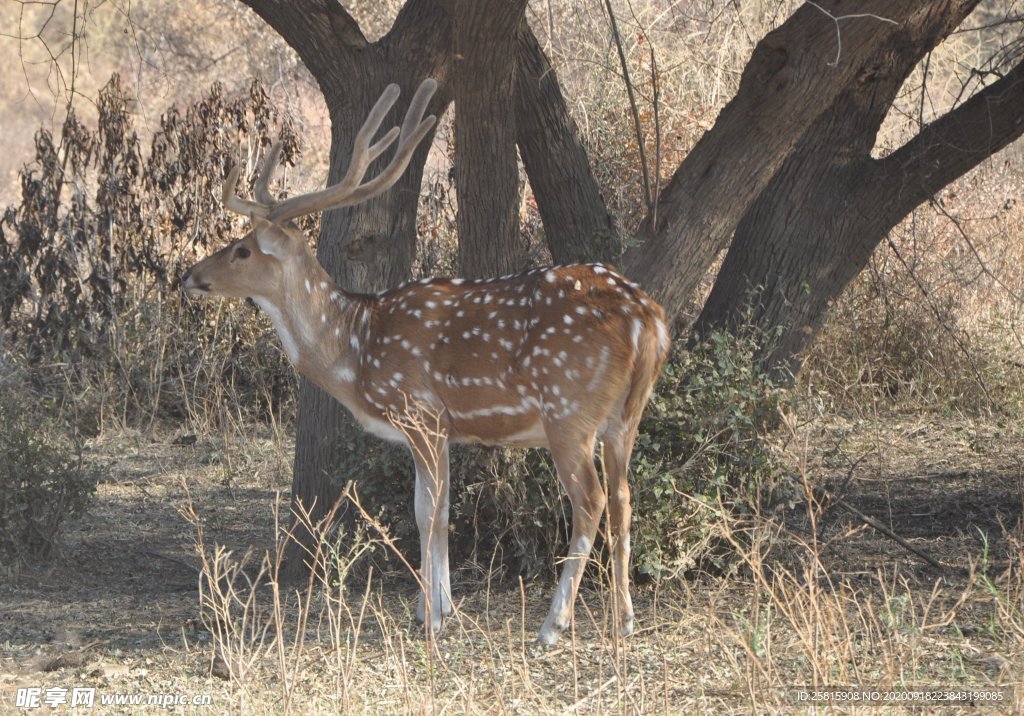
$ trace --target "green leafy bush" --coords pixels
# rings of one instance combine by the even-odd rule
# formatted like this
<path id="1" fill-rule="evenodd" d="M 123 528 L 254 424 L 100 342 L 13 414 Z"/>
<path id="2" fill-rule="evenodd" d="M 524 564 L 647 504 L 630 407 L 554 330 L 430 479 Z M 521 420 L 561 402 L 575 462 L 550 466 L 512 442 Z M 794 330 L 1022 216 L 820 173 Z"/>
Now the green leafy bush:
<path id="1" fill-rule="evenodd" d="M 769 509 L 789 494 L 790 486 L 766 438 L 776 420 L 785 392 L 769 375 L 759 370 L 754 359 L 759 342 L 752 337 L 737 337 L 727 333 L 713 333 L 694 352 L 678 349 L 671 355 L 642 422 L 631 465 L 634 512 L 632 535 L 634 568 L 638 573 L 658 579 L 674 576 L 697 565 L 722 568 L 729 562 L 733 549 L 721 536 L 722 510 L 742 518 Z"/>
<path id="2" fill-rule="evenodd" d="M 9 575 L 26 561 L 47 558 L 60 528 L 66 519 L 77 517 L 84 512 L 95 490 L 96 478 L 83 468 L 80 451 L 21 389 L 14 387 L 12 378 L 5 378 L 0 386 L 0 573 Z"/>

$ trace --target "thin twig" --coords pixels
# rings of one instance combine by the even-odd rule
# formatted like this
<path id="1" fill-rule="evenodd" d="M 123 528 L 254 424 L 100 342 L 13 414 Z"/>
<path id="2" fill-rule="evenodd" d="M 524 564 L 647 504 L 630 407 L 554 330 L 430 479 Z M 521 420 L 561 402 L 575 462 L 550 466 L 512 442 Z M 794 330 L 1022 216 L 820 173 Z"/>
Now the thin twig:
<path id="1" fill-rule="evenodd" d="M 889 23 L 898 27 L 899 23 L 894 20 L 870 13 L 861 13 L 837 16 L 834 15 L 811 0 L 807 0 L 807 4 L 819 10 L 833 21 L 836 27 L 836 33 L 837 47 L 835 60 L 827 65 L 833 67 L 838 65 L 842 53 L 841 33 L 839 27 L 839 21 L 849 19 L 870 18 Z"/>
<path id="2" fill-rule="evenodd" d="M 627 62 L 617 24 L 610 0 L 605 0 L 605 4 L 608 14 L 611 28 L 618 54 L 623 75 L 624 83 L 627 91 L 631 112 L 633 119 L 642 174 L 644 193 L 649 214 L 652 210 L 652 192 L 640 120 L 635 95 L 628 68 Z"/>

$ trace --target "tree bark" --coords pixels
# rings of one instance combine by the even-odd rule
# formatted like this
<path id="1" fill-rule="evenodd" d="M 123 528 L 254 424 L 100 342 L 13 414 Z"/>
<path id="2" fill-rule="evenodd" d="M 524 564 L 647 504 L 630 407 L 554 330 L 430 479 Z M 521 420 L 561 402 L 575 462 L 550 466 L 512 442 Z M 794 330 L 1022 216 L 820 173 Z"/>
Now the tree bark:
<path id="1" fill-rule="evenodd" d="M 619 262 L 621 244 L 611 216 L 602 197 L 586 151 L 579 138 L 579 132 L 569 113 L 555 73 L 531 29 L 523 21 L 518 36 L 518 69 L 515 100 L 517 143 L 538 206 L 549 248 L 555 263 L 562 264 L 596 261 Z"/>
<path id="2" fill-rule="evenodd" d="M 391 115 L 398 123 L 421 80 L 435 77 L 440 86 L 427 112 L 441 116 L 449 102 L 450 18 L 433 0 L 410 0 L 401 10 L 391 30 L 376 43 L 367 43 L 354 20 L 332 0 L 289 1 L 273 0 L 244 0 L 297 51 L 323 90 L 331 121 L 331 148 L 328 184 L 341 181 L 350 159 L 353 139 L 386 85 L 397 81 L 403 92 Z M 424 163 L 432 135 L 423 140 L 405 173 L 388 192 L 363 204 L 324 213 L 317 248 L 317 258 L 342 289 L 368 293 L 393 286 L 409 278 L 416 247 L 416 212 Z M 360 476 L 339 474 L 339 446 L 344 445 L 344 436 L 361 429 L 342 405 L 308 381 L 301 380 L 292 493 L 293 509 L 309 513 L 314 522 L 324 518 L 340 495 L 345 481 Z M 307 549 L 315 548 L 315 537 L 297 520 L 285 554 L 284 578 L 293 579 L 306 572 Z M 387 162 L 387 155 L 368 171 L 368 176 Z"/>
<path id="3" fill-rule="evenodd" d="M 884 70 L 889 59 L 878 49 L 910 41 L 914 28 L 962 19 L 978 0 L 940 0 L 923 4 L 914 0 L 869 0 L 858 4 L 855 15 L 837 22 L 833 17 L 842 16 L 848 3 L 836 0 L 803 5 L 781 26 L 760 41 L 744 71 L 737 94 L 722 111 L 715 125 L 698 143 L 682 163 L 658 199 L 656 226 L 648 216 L 638 231 L 638 243 L 624 257 L 624 271 L 644 284 L 675 319 L 717 255 L 727 244 L 741 220 L 812 125 L 853 85 L 871 85 L 877 73 Z M 878 18 L 895 20 L 897 26 Z"/>
<path id="4" fill-rule="evenodd" d="M 919 58 L 939 41 L 934 33 L 920 33 L 912 53 L 905 44 L 889 53 L 895 59 L 887 78 L 851 88 L 811 129 L 739 225 L 732 245 L 695 329 L 698 336 L 716 328 L 742 329 L 748 321 L 761 337 L 769 338 L 758 357 L 761 364 L 784 379 L 798 372 L 802 355 L 819 331 L 829 305 L 866 265 L 872 253 L 892 227 L 923 201 L 1024 133 L 1024 64 L 1018 64 L 1008 74 L 925 128 L 912 141 L 882 160 L 870 157 L 877 131 L 896 92 Z M 748 305 L 738 298 L 746 294 L 754 300 Z M 948 24 L 938 30 L 945 35 L 954 27 Z"/>
<path id="5" fill-rule="evenodd" d="M 458 203 L 459 260 L 460 274 L 468 278 L 488 277 L 511 273 L 524 267 L 526 256 L 520 245 L 519 228 L 519 173 L 515 142 L 514 87 L 516 64 L 516 32 L 524 17 L 526 0 L 451 0 L 454 47 L 453 83 L 455 106 L 454 136 L 455 140 L 455 181 Z"/>

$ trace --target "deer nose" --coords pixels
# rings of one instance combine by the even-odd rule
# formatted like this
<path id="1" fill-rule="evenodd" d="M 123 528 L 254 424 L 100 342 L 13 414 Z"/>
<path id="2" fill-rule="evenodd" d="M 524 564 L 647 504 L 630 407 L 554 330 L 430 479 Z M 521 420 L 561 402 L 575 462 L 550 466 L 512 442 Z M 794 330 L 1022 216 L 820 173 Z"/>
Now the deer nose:
<path id="1" fill-rule="evenodd" d="M 192 269 L 188 269 L 181 277 L 181 286 L 185 293 L 191 295 L 206 293 L 210 292 L 210 284 L 206 282 L 195 281 L 192 274 Z"/>

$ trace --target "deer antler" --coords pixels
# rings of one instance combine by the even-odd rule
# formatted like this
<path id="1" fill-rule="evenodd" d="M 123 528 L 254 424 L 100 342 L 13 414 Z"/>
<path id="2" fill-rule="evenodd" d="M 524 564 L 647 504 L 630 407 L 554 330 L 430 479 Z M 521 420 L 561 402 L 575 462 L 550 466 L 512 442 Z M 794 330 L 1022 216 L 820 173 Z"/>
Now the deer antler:
<path id="1" fill-rule="evenodd" d="M 389 85 L 375 104 L 354 140 L 350 163 L 343 180 L 320 191 L 300 195 L 278 202 L 267 187 L 278 164 L 283 145 L 277 141 L 268 153 L 254 186 L 255 200 L 242 199 L 235 193 L 240 167 L 233 167 L 224 183 L 223 200 L 226 208 L 233 212 L 248 215 L 254 214 L 278 223 L 319 211 L 357 204 L 383 193 L 395 183 L 405 170 L 418 144 L 437 121 L 434 115 L 422 117 L 437 86 L 436 80 L 426 79 L 419 86 L 408 109 L 401 128 L 393 127 L 376 142 L 371 143 L 384 118 L 399 96 L 400 90 L 396 84 Z M 363 179 L 371 163 L 393 144 L 397 138 L 398 144 L 392 159 L 384 170 L 364 183 Z"/>

